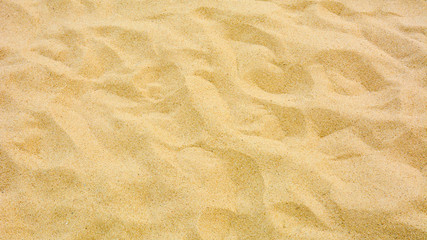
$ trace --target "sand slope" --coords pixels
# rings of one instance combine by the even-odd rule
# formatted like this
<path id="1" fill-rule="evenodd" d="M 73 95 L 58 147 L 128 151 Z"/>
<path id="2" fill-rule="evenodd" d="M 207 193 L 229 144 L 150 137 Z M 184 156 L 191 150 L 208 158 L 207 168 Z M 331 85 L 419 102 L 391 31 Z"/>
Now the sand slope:
<path id="1" fill-rule="evenodd" d="M 0 239 L 187 239 L 192 240 L 261 239 L 424 239 L 427 227 L 426 158 L 427 60 L 427 3 L 421 0 L 335 0 L 208 1 L 128 0 L 0 0 Z"/>

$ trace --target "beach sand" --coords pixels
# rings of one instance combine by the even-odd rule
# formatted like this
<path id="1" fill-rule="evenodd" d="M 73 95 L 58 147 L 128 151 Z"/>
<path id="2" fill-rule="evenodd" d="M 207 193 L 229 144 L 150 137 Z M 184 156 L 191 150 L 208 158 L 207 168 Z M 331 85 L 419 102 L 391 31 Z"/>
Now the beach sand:
<path id="1" fill-rule="evenodd" d="M 268 0 L 264 1 L 244 0 L 0 0 L 0 239 L 101 239 L 194 240 L 335 239 L 402 240 L 425 239 L 427 232 L 427 116 L 427 3 L 422 0 Z"/>

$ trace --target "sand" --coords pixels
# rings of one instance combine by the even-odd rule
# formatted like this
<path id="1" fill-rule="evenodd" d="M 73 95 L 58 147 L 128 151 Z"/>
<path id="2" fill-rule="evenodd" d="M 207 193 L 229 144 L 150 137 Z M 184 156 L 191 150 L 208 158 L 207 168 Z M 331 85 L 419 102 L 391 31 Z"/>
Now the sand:
<path id="1" fill-rule="evenodd" d="M 194 240 L 335 239 L 402 240 L 425 239 L 427 230 L 427 76 L 427 3 L 422 0 L 268 0 L 264 1 L 244 0 L 0 0 L 0 239 L 101 239 Z"/>

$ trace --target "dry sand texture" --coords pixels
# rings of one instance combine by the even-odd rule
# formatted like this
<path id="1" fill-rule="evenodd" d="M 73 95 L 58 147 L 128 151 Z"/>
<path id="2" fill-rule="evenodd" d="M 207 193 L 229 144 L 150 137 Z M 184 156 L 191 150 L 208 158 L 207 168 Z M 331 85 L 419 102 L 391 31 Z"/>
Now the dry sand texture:
<path id="1" fill-rule="evenodd" d="M 0 239 L 101 239 L 194 240 L 335 239 L 402 240 L 425 239 L 427 226 L 426 178 L 427 40 L 427 3 L 421 0 L 273 0 L 267 1 L 239 0 L 0 0 Z"/>

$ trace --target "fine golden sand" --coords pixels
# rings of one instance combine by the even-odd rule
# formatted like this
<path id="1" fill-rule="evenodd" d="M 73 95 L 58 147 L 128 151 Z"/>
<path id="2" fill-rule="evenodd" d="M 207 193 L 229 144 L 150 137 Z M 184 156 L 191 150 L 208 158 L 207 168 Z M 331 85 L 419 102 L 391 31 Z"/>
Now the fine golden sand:
<path id="1" fill-rule="evenodd" d="M 55 239 L 240 240 L 335 240 L 401 240 L 426 239 L 427 229 L 427 125 L 427 3 L 423 0 L 131 0 L 0 0 L 0 239 Z"/>

